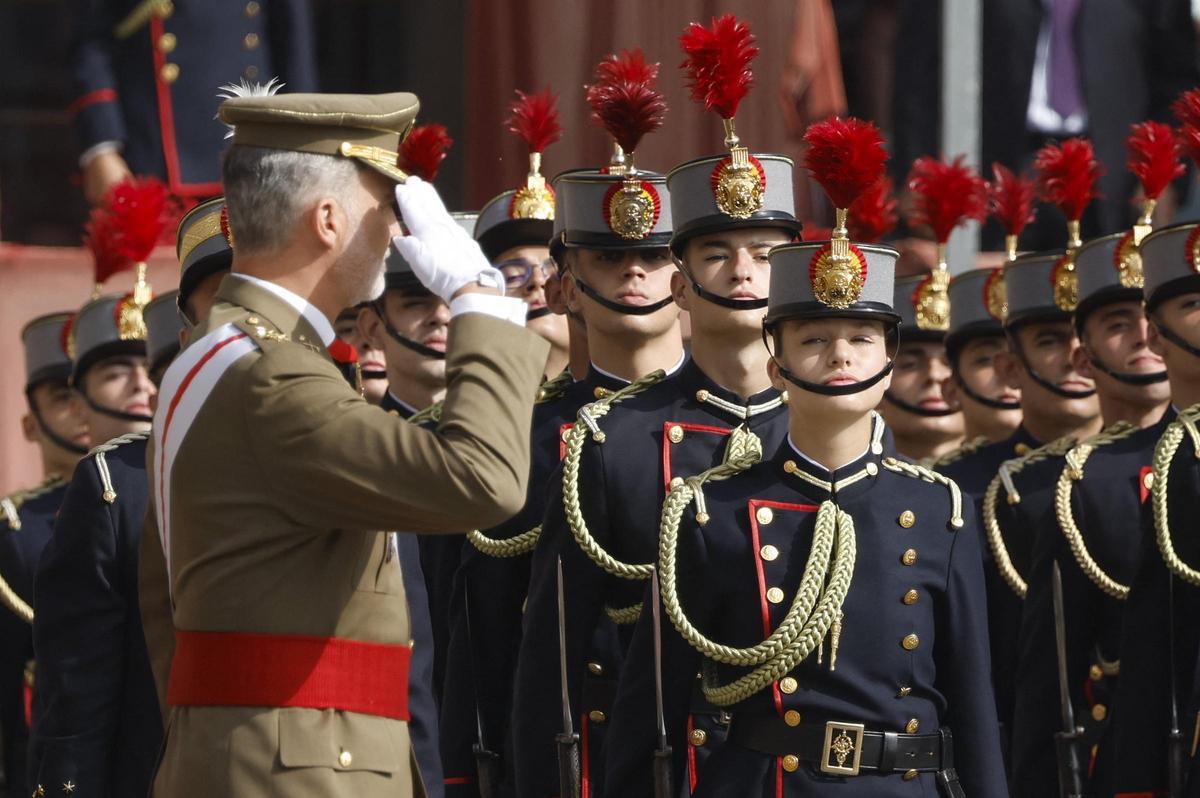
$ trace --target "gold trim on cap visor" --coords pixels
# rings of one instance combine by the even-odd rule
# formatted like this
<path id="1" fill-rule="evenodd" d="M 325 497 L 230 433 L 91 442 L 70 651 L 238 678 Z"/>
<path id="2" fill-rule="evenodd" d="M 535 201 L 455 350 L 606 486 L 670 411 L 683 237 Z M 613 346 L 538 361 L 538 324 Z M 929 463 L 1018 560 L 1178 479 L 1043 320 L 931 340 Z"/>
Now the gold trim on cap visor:
<path id="1" fill-rule="evenodd" d="M 339 152 L 342 156 L 361 161 L 379 170 L 401 182 L 406 182 L 410 176 L 397 165 L 398 156 L 396 152 L 392 152 L 383 148 L 370 145 L 361 145 L 343 141 L 339 148 Z"/>
<path id="2" fill-rule="evenodd" d="M 224 235 L 221 226 L 221 211 L 218 209 L 197 219 L 186 231 L 179 245 L 178 259 L 181 264 L 185 263 L 191 254 L 200 244 L 217 235 Z"/>

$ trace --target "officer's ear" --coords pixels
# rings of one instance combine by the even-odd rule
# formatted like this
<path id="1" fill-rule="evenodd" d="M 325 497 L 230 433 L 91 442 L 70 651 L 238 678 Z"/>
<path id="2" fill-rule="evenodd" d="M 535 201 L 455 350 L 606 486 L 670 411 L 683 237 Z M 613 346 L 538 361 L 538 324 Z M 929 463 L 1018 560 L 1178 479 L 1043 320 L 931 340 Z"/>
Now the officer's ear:
<path id="1" fill-rule="evenodd" d="M 682 271 L 678 268 L 671 276 L 671 280 L 670 287 L 672 296 L 676 304 L 685 311 L 690 312 L 690 297 L 687 289 L 688 285 L 688 281 Z"/>
<path id="2" fill-rule="evenodd" d="M 306 224 L 323 249 L 332 250 L 338 248 L 338 241 L 348 234 L 350 224 L 345 205 L 332 197 L 322 197 L 311 206 L 306 215 Z M 344 248 L 349 238 L 340 245 Z"/>
<path id="3" fill-rule="evenodd" d="M 1071 352 L 1070 357 L 1072 368 L 1081 376 L 1088 379 L 1096 379 L 1096 372 L 1092 365 L 1090 357 L 1086 349 L 1082 344 L 1074 348 Z"/>
<path id="4" fill-rule="evenodd" d="M 27 413 L 22 416 L 21 421 L 22 433 L 25 440 L 31 443 L 38 443 L 40 439 L 39 430 L 36 421 L 31 413 Z"/>
<path id="5" fill-rule="evenodd" d="M 1165 357 L 1166 353 L 1164 343 L 1157 325 L 1153 317 L 1147 315 L 1147 346 L 1152 352 L 1160 357 Z"/>
<path id="6" fill-rule="evenodd" d="M 357 331 L 360 337 L 367 342 L 372 349 L 383 352 L 384 346 L 384 335 L 383 322 L 373 305 L 367 304 L 360 308 L 356 320 Z M 384 299 L 380 298 L 379 302 L 383 305 Z"/>
<path id="7" fill-rule="evenodd" d="M 946 403 L 952 407 L 961 407 L 958 385 L 953 377 L 947 377 L 940 382 L 940 388 L 943 399 Z"/>
<path id="8" fill-rule="evenodd" d="M 1020 389 L 1022 385 L 1020 378 L 1021 366 L 1018 359 L 1011 350 L 1005 349 L 995 353 L 993 362 L 996 373 L 1000 380 L 1009 388 Z"/>

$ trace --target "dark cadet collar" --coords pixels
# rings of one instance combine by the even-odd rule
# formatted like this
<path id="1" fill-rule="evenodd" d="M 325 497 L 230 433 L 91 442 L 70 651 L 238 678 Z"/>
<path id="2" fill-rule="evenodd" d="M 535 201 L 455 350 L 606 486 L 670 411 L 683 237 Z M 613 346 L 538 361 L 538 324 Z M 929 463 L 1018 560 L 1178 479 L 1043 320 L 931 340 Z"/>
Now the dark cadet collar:
<path id="1" fill-rule="evenodd" d="M 844 498 L 856 495 L 866 489 L 881 471 L 881 462 L 885 455 L 883 440 L 886 427 L 879 414 L 874 414 L 871 439 L 868 445 L 860 455 L 850 462 L 831 471 L 812 460 L 794 446 L 789 435 L 783 441 L 772 458 L 770 467 L 780 481 L 817 503 L 833 498 Z"/>
<path id="2" fill-rule="evenodd" d="M 715 407 L 742 420 L 776 408 L 785 401 L 783 393 L 772 387 L 757 393 L 746 400 L 734 392 L 718 384 L 705 374 L 693 359 L 689 358 L 673 378 L 681 394 L 687 398 L 700 404 Z"/>
<path id="3" fill-rule="evenodd" d="M 403 419 L 408 419 L 417 413 L 417 409 L 395 397 L 389 388 L 385 393 L 380 404 L 381 409 L 390 412 L 394 412 Z"/>

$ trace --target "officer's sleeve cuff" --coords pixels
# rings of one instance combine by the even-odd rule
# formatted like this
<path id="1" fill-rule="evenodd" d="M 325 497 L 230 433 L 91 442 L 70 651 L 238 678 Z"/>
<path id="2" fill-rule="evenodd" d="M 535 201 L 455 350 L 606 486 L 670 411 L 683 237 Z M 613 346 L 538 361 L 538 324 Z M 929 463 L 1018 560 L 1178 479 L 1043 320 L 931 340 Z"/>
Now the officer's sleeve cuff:
<path id="1" fill-rule="evenodd" d="M 526 322 L 527 306 L 523 300 L 515 297 L 507 297 L 475 292 L 462 294 L 453 299 L 448 307 L 452 318 L 464 313 L 482 313 L 502 319 L 524 327 Z"/>
<path id="2" fill-rule="evenodd" d="M 78 161 L 80 169 L 86 169 L 89 163 L 97 157 L 110 152 L 120 152 L 122 148 L 121 142 L 112 140 L 98 142 L 85 150 L 80 156 Z"/>

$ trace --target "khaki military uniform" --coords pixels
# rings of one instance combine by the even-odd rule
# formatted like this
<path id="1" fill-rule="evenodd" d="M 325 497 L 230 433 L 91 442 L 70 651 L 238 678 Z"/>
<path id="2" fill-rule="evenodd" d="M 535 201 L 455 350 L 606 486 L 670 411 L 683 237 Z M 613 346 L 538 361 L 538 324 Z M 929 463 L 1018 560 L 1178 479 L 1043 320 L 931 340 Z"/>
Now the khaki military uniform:
<path id="1" fill-rule="evenodd" d="M 165 500 L 168 562 L 164 560 L 155 511 L 150 513 L 141 566 L 142 599 L 147 639 L 161 693 L 171 664 L 169 610 L 177 630 L 300 635 L 398 645 L 410 644 L 408 608 L 399 567 L 386 530 L 438 533 L 496 525 L 521 508 L 525 495 L 531 410 L 547 345 L 533 333 L 486 314 L 466 313 L 452 320 L 447 364 L 448 392 L 437 432 L 421 429 L 368 404 L 350 388 L 330 359 L 315 329 L 284 299 L 233 274 L 223 281 L 209 322 L 192 336 L 199 346 L 208 332 L 231 324 L 256 344 L 220 375 L 179 444 L 163 487 L 164 459 L 160 454 L 163 408 L 148 458 L 153 503 Z M 386 717 L 332 709 L 169 706 L 166 745 L 152 796 L 422 796 L 419 778 L 415 784 L 406 722 Z"/>

